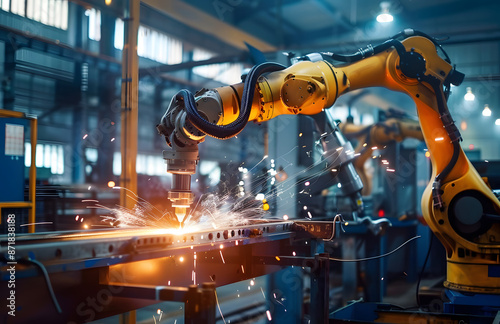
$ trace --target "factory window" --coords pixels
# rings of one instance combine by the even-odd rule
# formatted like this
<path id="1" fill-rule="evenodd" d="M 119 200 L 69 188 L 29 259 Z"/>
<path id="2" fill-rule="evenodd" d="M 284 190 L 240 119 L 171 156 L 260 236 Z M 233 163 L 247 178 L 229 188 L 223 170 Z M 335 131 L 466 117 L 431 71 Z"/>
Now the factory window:
<path id="1" fill-rule="evenodd" d="M 195 67 L 192 71 L 196 74 L 209 79 L 213 79 L 226 84 L 232 84 L 237 83 L 241 81 L 241 76 L 243 68 L 243 65 L 238 63 L 223 63 L 221 64 L 213 64 Z M 209 59 L 215 56 L 215 54 L 211 52 L 198 48 L 193 49 L 193 61 L 200 61 Z"/>
<path id="2" fill-rule="evenodd" d="M 18 4 L 17 6 L 23 8 L 23 13 L 18 14 L 39 22 L 46 25 L 66 30 L 68 26 L 68 4 L 67 0 L 27 0 L 26 3 L 25 15 L 24 12 L 24 6 L 25 0 L 12 0 L 12 9 L 15 2 L 22 2 L 22 5 Z"/>
<path id="3" fill-rule="evenodd" d="M 54 144 L 37 144 L 36 149 L 36 168 L 50 168 L 52 174 L 64 174 L 64 151 L 62 145 Z M 30 168 L 31 164 L 31 143 L 25 143 L 25 166 Z"/>
<path id="4" fill-rule="evenodd" d="M 121 153 L 119 152 L 115 152 L 113 156 L 113 174 L 118 176 L 121 175 Z"/>
<path id="5" fill-rule="evenodd" d="M 10 11 L 10 12 L 39 22 L 46 25 L 66 30 L 68 26 L 68 4 L 67 0 L 0 0 L 1 4 L 0 8 L 5 11 Z"/>
<path id="6" fill-rule="evenodd" d="M 23 0 L 12 0 L 11 3 L 10 11 L 15 14 L 23 16 L 25 16 L 25 1 Z"/>
<path id="7" fill-rule="evenodd" d="M 123 20 L 119 19 L 116 19 L 115 24 L 114 44 L 114 47 L 117 49 L 122 50 L 124 45 L 124 24 Z"/>
<path id="8" fill-rule="evenodd" d="M 98 150 L 94 148 L 85 148 L 85 156 L 87 161 L 92 163 L 96 163 L 98 158 Z"/>
<path id="9" fill-rule="evenodd" d="M 96 41 L 100 41 L 101 37 L 101 14 L 100 10 L 93 8 L 91 9 L 87 9 L 85 12 L 85 16 L 89 17 L 88 18 L 88 35 L 89 39 Z"/>
<path id="10" fill-rule="evenodd" d="M 138 55 L 165 64 L 176 64 L 182 62 L 182 42 L 165 34 L 143 26 L 139 26 L 138 35 L 138 48 L 137 46 Z M 114 47 L 118 49 L 122 50 L 124 45 L 124 21 L 117 18 L 115 26 Z"/>
<path id="11" fill-rule="evenodd" d="M 0 4 L 0 8 L 4 11 L 9 11 L 10 9 L 10 0 L 0 0 L 1 6 Z"/>
<path id="12" fill-rule="evenodd" d="M 163 159 L 161 156 L 153 155 L 138 154 L 136 161 L 136 172 L 139 174 L 162 176 L 167 175 L 165 164 Z M 121 152 L 115 152 L 113 158 L 113 174 L 117 176 L 121 175 Z"/>
<path id="13" fill-rule="evenodd" d="M 199 173 L 204 176 L 208 176 L 209 186 L 213 186 L 217 185 L 220 181 L 222 172 L 221 168 L 217 162 L 213 161 L 208 161 L 204 160 L 206 161 L 201 161 L 199 165 Z"/>

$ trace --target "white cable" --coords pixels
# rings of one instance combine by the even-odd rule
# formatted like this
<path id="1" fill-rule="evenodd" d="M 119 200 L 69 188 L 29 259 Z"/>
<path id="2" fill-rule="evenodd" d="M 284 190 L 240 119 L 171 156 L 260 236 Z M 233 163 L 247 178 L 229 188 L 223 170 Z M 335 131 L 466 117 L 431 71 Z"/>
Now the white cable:
<path id="1" fill-rule="evenodd" d="M 332 234 L 330 238 L 328 239 L 322 239 L 325 241 L 330 241 L 335 237 L 336 231 L 336 224 L 335 224 L 339 219 L 342 222 L 343 222 L 343 218 L 342 218 L 341 214 L 337 214 L 334 218 L 333 221 L 333 225 Z M 342 224 L 341 222 L 341 227 L 344 232 L 346 232 L 345 231 L 342 226 Z"/>
<path id="2" fill-rule="evenodd" d="M 357 262 L 370 260 L 382 258 L 394 253 L 400 249 L 405 245 L 410 242 L 416 239 L 421 238 L 421 236 L 420 235 L 411 238 L 392 251 L 378 256 L 369 257 L 365 258 L 357 259 L 342 259 L 334 258 L 330 258 L 328 259 L 332 261 L 347 262 Z"/>

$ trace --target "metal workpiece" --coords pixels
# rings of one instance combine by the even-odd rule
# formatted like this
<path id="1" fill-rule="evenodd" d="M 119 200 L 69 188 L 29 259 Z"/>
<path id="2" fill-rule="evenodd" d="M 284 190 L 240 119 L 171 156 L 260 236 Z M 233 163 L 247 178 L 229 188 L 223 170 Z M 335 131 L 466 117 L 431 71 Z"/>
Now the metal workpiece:
<path id="1" fill-rule="evenodd" d="M 173 300 L 186 303 L 185 313 L 186 319 L 194 318 L 193 323 L 199 323 L 198 318 L 211 318 L 214 302 L 211 295 L 211 286 L 218 287 L 275 272 L 287 266 L 286 264 L 257 262 L 259 257 L 277 258 L 298 255 L 307 258 L 315 254 L 313 241 L 318 240 L 327 240 L 338 234 L 333 232 L 334 222 L 261 222 L 227 228 L 207 229 L 190 232 L 186 230 L 134 228 L 127 228 L 78 232 L 66 232 L 23 235 L 16 237 L 16 306 L 29 311 L 16 312 L 16 321 L 29 323 L 41 318 L 50 319 L 51 323 L 86 322 L 122 313 L 157 303 L 162 300 Z M 7 237 L 3 235 L 0 239 L 2 261 L 0 269 L 1 279 L 5 284 L 9 279 L 7 260 Z M 0 296 L 7 298 L 3 289 Z M 53 299 L 47 286 L 53 290 Z M 56 303 L 62 311 L 58 313 Z"/>
<path id="2" fill-rule="evenodd" d="M 67 270 L 79 270 L 89 267 L 90 263 L 80 264 L 82 260 L 94 259 L 94 265 L 98 260 L 102 260 L 110 264 L 121 263 L 171 255 L 168 251 L 173 250 L 175 255 L 182 249 L 197 251 L 214 249 L 213 244 L 219 244 L 237 240 L 250 240 L 243 243 L 273 240 L 280 235 L 291 237 L 292 233 L 293 222 L 277 222 L 275 223 L 266 223 L 222 229 L 215 229 L 191 232 L 174 229 L 126 228 L 100 230 L 41 233 L 30 235 L 21 235 L 16 237 L 16 258 L 21 259 L 33 258 L 43 263 L 49 272 L 55 272 Z M 7 237 L 3 235 L 0 240 L 1 250 L 0 254 L 6 258 Z M 64 270 L 59 265 L 64 263 Z M 96 263 L 97 268 L 102 265 Z"/>

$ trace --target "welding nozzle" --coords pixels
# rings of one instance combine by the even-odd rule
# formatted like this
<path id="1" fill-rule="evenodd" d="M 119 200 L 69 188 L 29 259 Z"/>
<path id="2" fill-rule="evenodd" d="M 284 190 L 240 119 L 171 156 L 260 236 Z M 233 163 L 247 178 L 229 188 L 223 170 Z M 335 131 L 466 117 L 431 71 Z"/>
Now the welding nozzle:
<path id="1" fill-rule="evenodd" d="M 187 219 L 187 208 L 185 207 L 175 207 L 175 211 L 174 212 L 180 224 L 180 228 L 184 228 L 184 224 Z"/>

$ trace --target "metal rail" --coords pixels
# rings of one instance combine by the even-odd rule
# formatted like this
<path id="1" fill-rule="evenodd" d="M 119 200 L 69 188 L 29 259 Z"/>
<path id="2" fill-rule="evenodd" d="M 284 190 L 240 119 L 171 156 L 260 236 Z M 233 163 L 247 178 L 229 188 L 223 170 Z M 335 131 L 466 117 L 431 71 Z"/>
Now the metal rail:
<path id="1" fill-rule="evenodd" d="M 326 279 L 324 270 L 325 258 L 317 256 L 317 241 L 333 238 L 334 222 L 293 222 L 263 222 L 228 228 L 203 230 L 190 233 L 179 231 L 140 228 L 28 234 L 16 236 L 15 253 L 16 304 L 19 310 L 15 319 L 21 322 L 32 322 L 40 318 L 49 318 L 52 323 L 83 322 L 126 312 L 157 303 L 162 300 L 174 300 L 186 303 L 185 312 L 186 319 L 214 318 L 213 307 L 205 307 L 203 300 L 212 305 L 211 295 L 213 288 L 253 278 L 278 271 L 289 265 L 309 267 L 319 274 L 314 279 L 313 285 L 319 289 Z M 8 257 L 7 249 L 8 243 L 7 236 L 0 236 L 0 254 L 4 259 L 0 264 L 1 284 L 7 284 L 11 275 L 9 265 L 13 263 Z M 318 290 L 315 295 L 321 308 L 324 301 L 324 293 Z M 194 312 L 201 307 L 188 308 L 187 303 L 201 303 L 204 312 Z M 0 298 L 6 293 L 2 288 Z"/>

